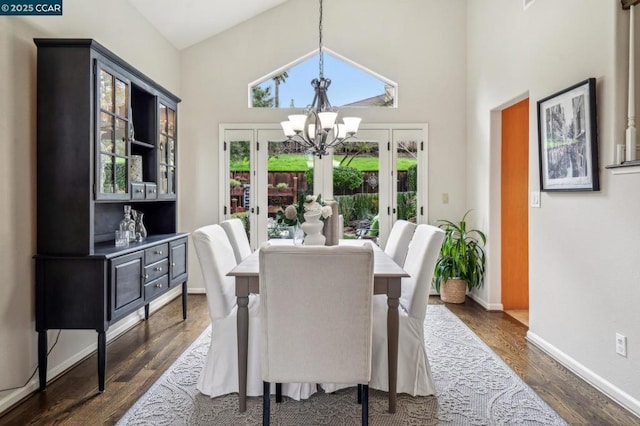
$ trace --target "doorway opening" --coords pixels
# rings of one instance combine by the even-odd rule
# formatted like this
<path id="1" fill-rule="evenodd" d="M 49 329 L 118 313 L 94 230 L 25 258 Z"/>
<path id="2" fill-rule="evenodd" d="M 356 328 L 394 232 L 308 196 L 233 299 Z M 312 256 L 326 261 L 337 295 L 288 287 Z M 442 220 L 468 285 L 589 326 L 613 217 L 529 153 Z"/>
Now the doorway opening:
<path id="1" fill-rule="evenodd" d="M 529 99 L 527 98 L 502 110 L 501 115 L 501 298 L 504 312 L 528 326 L 529 318 L 529 288 L 528 278 L 529 274 L 528 233 L 528 199 L 529 141 Z"/>

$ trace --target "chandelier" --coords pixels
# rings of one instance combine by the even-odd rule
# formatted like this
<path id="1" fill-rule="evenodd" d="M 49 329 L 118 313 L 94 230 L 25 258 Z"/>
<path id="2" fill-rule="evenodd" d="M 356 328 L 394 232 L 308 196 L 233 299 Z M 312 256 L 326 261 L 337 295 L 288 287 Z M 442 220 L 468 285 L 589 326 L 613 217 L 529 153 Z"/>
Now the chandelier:
<path id="1" fill-rule="evenodd" d="M 323 13 L 322 0 L 320 0 L 319 39 L 319 77 L 310 81 L 315 93 L 311 105 L 307 106 L 302 114 L 289 115 L 288 120 L 280 123 L 288 141 L 300 143 L 319 158 L 328 154 L 328 150 L 350 139 L 354 138 L 361 120 L 359 117 L 343 117 L 343 123 L 336 123 L 338 114 L 337 109 L 332 107 L 327 96 L 327 91 L 331 83 L 330 79 L 324 77 L 324 66 L 322 44 L 322 23 Z"/>

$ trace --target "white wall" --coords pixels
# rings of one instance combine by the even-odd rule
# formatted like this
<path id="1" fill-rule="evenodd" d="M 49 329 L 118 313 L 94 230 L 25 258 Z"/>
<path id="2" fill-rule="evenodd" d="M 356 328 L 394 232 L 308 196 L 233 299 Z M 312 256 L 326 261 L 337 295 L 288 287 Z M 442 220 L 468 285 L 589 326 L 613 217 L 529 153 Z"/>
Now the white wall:
<path id="1" fill-rule="evenodd" d="M 358 109 L 350 113 L 362 116 L 365 123 L 392 123 L 427 122 L 429 126 L 429 222 L 461 215 L 465 207 L 464 165 L 465 161 L 465 84 L 466 4 L 464 0 L 406 0 L 391 2 L 383 0 L 326 0 L 324 4 L 323 40 L 326 47 L 398 83 L 399 87 L 399 107 L 395 109 Z M 180 126 L 181 147 L 180 162 L 190 167 L 182 167 L 180 172 L 182 228 L 187 231 L 218 221 L 218 123 L 280 123 L 291 110 L 271 111 L 247 108 L 247 84 L 316 49 L 318 44 L 318 2 L 314 0 L 291 0 L 215 37 L 182 51 L 181 65 L 183 105 Z M 196 256 L 190 256 L 190 289 L 203 287 Z M 449 204 L 443 206 L 440 195 L 443 191 L 449 193 Z M 343 108 L 340 113 L 349 115 L 348 109 Z M 340 76 L 325 76 L 336 80 Z M 310 87 L 309 103 L 313 95 Z"/>
<path id="2" fill-rule="evenodd" d="M 636 247 L 640 235 L 639 198 L 640 174 L 614 176 L 602 166 L 613 163 L 615 144 L 623 141 L 626 98 L 625 47 L 619 43 L 629 13 L 621 11 L 619 2 L 596 0 L 536 0 L 525 12 L 519 0 L 476 0 L 468 2 L 467 65 L 467 129 L 468 153 L 467 204 L 478 209 L 478 222 L 489 231 L 491 266 L 487 285 L 475 295 L 485 305 L 500 304 L 499 258 L 500 142 L 498 115 L 494 111 L 527 93 L 530 97 L 529 132 L 529 189 L 539 189 L 536 101 L 590 77 L 597 77 L 597 90 L 601 188 L 600 192 L 542 193 L 541 208 L 529 209 L 529 257 L 530 319 L 529 338 L 574 370 L 640 414 L 640 310 L 636 307 L 640 296 L 640 250 Z M 615 354 L 615 332 L 628 336 L 628 358 Z"/>
<path id="3" fill-rule="evenodd" d="M 0 267 L 2 281 L 0 285 L 0 382 L 0 388 L 23 385 L 37 364 L 37 338 L 35 330 L 34 295 L 34 264 L 32 258 L 36 251 L 36 48 L 33 42 L 34 37 L 94 38 L 160 84 L 179 95 L 180 81 L 179 77 L 178 52 L 150 26 L 126 0 L 65 0 L 63 17 L 0 17 L 0 119 L 0 215 Z M 58 344 L 49 357 L 49 371 L 59 372 L 96 346 L 96 333 L 88 331 L 63 331 Z M 35 380 L 24 390 L 0 393 L 0 412 L 35 388 Z M 50 345 L 56 334 L 50 331 Z"/>

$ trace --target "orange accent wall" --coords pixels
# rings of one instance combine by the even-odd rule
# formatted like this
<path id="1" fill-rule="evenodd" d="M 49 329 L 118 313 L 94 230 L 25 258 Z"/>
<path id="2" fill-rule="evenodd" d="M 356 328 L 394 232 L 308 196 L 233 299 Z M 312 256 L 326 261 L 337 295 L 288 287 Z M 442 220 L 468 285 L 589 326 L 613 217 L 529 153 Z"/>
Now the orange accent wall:
<path id="1" fill-rule="evenodd" d="M 504 309 L 528 309 L 528 202 L 529 100 L 526 99 L 502 111 L 501 197 L 501 243 L 502 303 Z"/>

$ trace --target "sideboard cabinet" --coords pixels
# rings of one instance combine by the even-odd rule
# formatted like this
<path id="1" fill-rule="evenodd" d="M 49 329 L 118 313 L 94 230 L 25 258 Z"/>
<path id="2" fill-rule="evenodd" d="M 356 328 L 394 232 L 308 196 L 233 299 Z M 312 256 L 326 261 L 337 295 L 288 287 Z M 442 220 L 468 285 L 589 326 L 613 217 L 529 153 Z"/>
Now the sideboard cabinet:
<path id="1" fill-rule="evenodd" d="M 46 389 L 48 329 L 94 329 L 98 334 L 98 379 L 100 392 L 105 389 L 106 353 L 106 332 L 111 324 L 143 307 L 148 319 L 150 302 L 175 287 L 182 285 L 183 320 L 186 318 L 187 262 L 187 234 L 177 232 L 177 112 L 178 98 L 92 39 L 34 39 L 37 49 L 37 239 L 36 270 L 36 330 L 39 334 L 38 345 L 40 389 Z M 114 235 L 124 214 L 125 204 L 143 215 L 148 236 L 123 247 L 115 247 Z"/>

